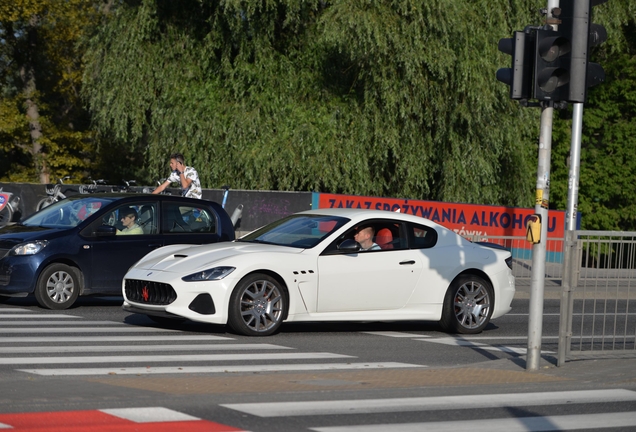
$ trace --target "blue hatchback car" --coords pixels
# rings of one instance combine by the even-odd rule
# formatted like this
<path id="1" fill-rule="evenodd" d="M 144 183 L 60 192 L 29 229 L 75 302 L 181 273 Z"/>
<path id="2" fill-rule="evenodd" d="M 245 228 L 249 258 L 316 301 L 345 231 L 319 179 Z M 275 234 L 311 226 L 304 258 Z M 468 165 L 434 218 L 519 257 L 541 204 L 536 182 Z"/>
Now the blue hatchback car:
<path id="1" fill-rule="evenodd" d="M 23 297 L 33 294 L 41 307 L 52 309 L 65 309 L 73 305 L 79 295 L 108 294 L 120 295 L 123 276 L 133 264 L 155 248 L 173 244 L 203 244 L 234 240 L 234 228 L 230 218 L 220 204 L 210 201 L 165 195 L 113 193 L 106 194 L 77 195 L 58 202 L 32 215 L 20 223 L 0 229 L 0 301 L 13 297 Z"/>

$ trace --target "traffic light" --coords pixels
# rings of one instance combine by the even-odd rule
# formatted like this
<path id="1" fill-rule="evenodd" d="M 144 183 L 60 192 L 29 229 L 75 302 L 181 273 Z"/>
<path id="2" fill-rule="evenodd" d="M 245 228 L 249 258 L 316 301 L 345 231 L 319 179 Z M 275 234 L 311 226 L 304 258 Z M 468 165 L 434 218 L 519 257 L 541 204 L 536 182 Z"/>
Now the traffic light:
<path id="1" fill-rule="evenodd" d="M 598 84 L 604 81 L 605 75 L 603 68 L 600 64 L 589 62 L 590 48 L 606 41 L 607 35 L 605 28 L 601 25 L 591 23 L 592 7 L 607 1 L 608 0 L 560 0 L 560 7 L 561 11 L 559 17 L 561 21 L 559 25 L 559 32 L 571 41 L 570 66 L 570 83 L 566 100 L 570 102 L 584 103 L 586 99 L 587 88 Z"/>
<path id="2" fill-rule="evenodd" d="M 511 68 L 499 68 L 496 73 L 496 78 L 500 81 L 510 86 L 510 98 L 514 100 L 529 99 L 532 94 L 532 80 L 534 53 L 534 34 L 521 31 L 515 31 L 512 38 L 504 38 L 499 40 L 498 47 L 499 51 L 512 56 L 512 61 Z"/>
<path id="3" fill-rule="evenodd" d="M 561 101 L 568 100 L 569 84 L 571 80 L 570 65 L 571 40 L 560 31 L 540 29 L 536 31 L 534 88 L 533 97 L 540 101 Z"/>

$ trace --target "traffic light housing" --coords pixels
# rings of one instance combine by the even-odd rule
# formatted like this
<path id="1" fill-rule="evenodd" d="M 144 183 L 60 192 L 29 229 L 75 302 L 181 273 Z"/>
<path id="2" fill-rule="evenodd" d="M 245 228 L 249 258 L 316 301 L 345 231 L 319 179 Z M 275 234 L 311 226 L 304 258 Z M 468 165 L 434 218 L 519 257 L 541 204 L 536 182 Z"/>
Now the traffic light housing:
<path id="1" fill-rule="evenodd" d="M 587 89 L 604 81 L 605 75 L 604 71 L 600 64 L 589 62 L 590 48 L 606 41 L 607 35 L 605 28 L 601 25 L 591 23 L 592 7 L 608 0 L 560 0 L 560 7 L 561 11 L 559 17 L 561 21 L 559 25 L 559 31 L 563 36 L 571 41 L 570 66 L 570 83 L 566 98 L 567 102 L 584 103 L 587 95 Z"/>
<path id="2" fill-rule="evenodd" d="M 499 40 L 498 47 L 499 51 L 512 56 L 511 68 L 501 68 L 497 70 L 496 76 L 498 80 L 510 86 L 510 97 L 514 100 L 529 99 L 532 95 L 532 82 L 534 51 L 534 34 L 521 31 L 515 31 L 512 38 L 504 38 Z"/>
<path id="3" fill-rule="evenodd" d="M 570 60 L 569 55 L 571 51 L 571 40 L 560 31 L 538 29 L 536 33 L 534 72 L 534 86 L 533 97 L 540 101 L 560 101 L 567 100 L 570 80 Z"/>

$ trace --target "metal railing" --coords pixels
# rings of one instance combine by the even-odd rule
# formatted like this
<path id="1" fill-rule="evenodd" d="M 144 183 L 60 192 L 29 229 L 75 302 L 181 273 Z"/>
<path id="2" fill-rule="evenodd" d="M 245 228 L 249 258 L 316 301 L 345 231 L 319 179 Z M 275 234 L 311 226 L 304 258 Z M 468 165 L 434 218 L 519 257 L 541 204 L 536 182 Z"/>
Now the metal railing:
<path id="1" fill-rule="evenodd" d="M 636 356 L 636 232 L 586 231 L 566 231 L 565 238 L 548 239 L 546 246 L 545 283 L 553 287 L 553 294 L 560 292 L 561 310 L 559 334 L 558 364 L 562 365 L 568 359 L 605 356 Z M 519 288 L 529 284 L 532 272 L 532 251 L 530 243 L 523 237 L 501 236 L 482 236 L 469 239 L 473 241 L 486 241 L 502 245 L 513 253 L 513 272 Z"/>
<path id="2" fill-rule="evenodd" d="M 583 357 L 627 355 L 632 356 L 636 354 L 636 232 L 584 231 L 571 231 L 566 233 L 564 248 L 564 275 L 561 308 L 558 361 L 560 365 L 569 358 Z"/>

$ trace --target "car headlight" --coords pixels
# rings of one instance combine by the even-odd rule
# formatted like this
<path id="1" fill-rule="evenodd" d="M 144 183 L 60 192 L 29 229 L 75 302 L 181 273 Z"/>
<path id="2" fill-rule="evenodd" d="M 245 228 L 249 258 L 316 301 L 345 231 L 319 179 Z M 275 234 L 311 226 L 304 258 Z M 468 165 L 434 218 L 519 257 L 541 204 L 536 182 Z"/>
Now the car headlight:
<path id="1" fill-rule="evenodd" d="M 48 241 L 44 240 L 35 241 L 21 244 L 14 247 L 12 249 L 10 252 L 11 255 L 21 256 L 26 255 L 32 255 L 36 254 L 42 250 L 42 249 L 48 245 Z"/>
<path id="2" fill-rule="evenodd" d="M 182 280 L 188 282 L 218 280 L 222 279 L 228 275 L 235 270 L 235 267 L 230 267 L 225 266 L 221 267 L 216 267 L 188 275 L 183 277 Z"/>

